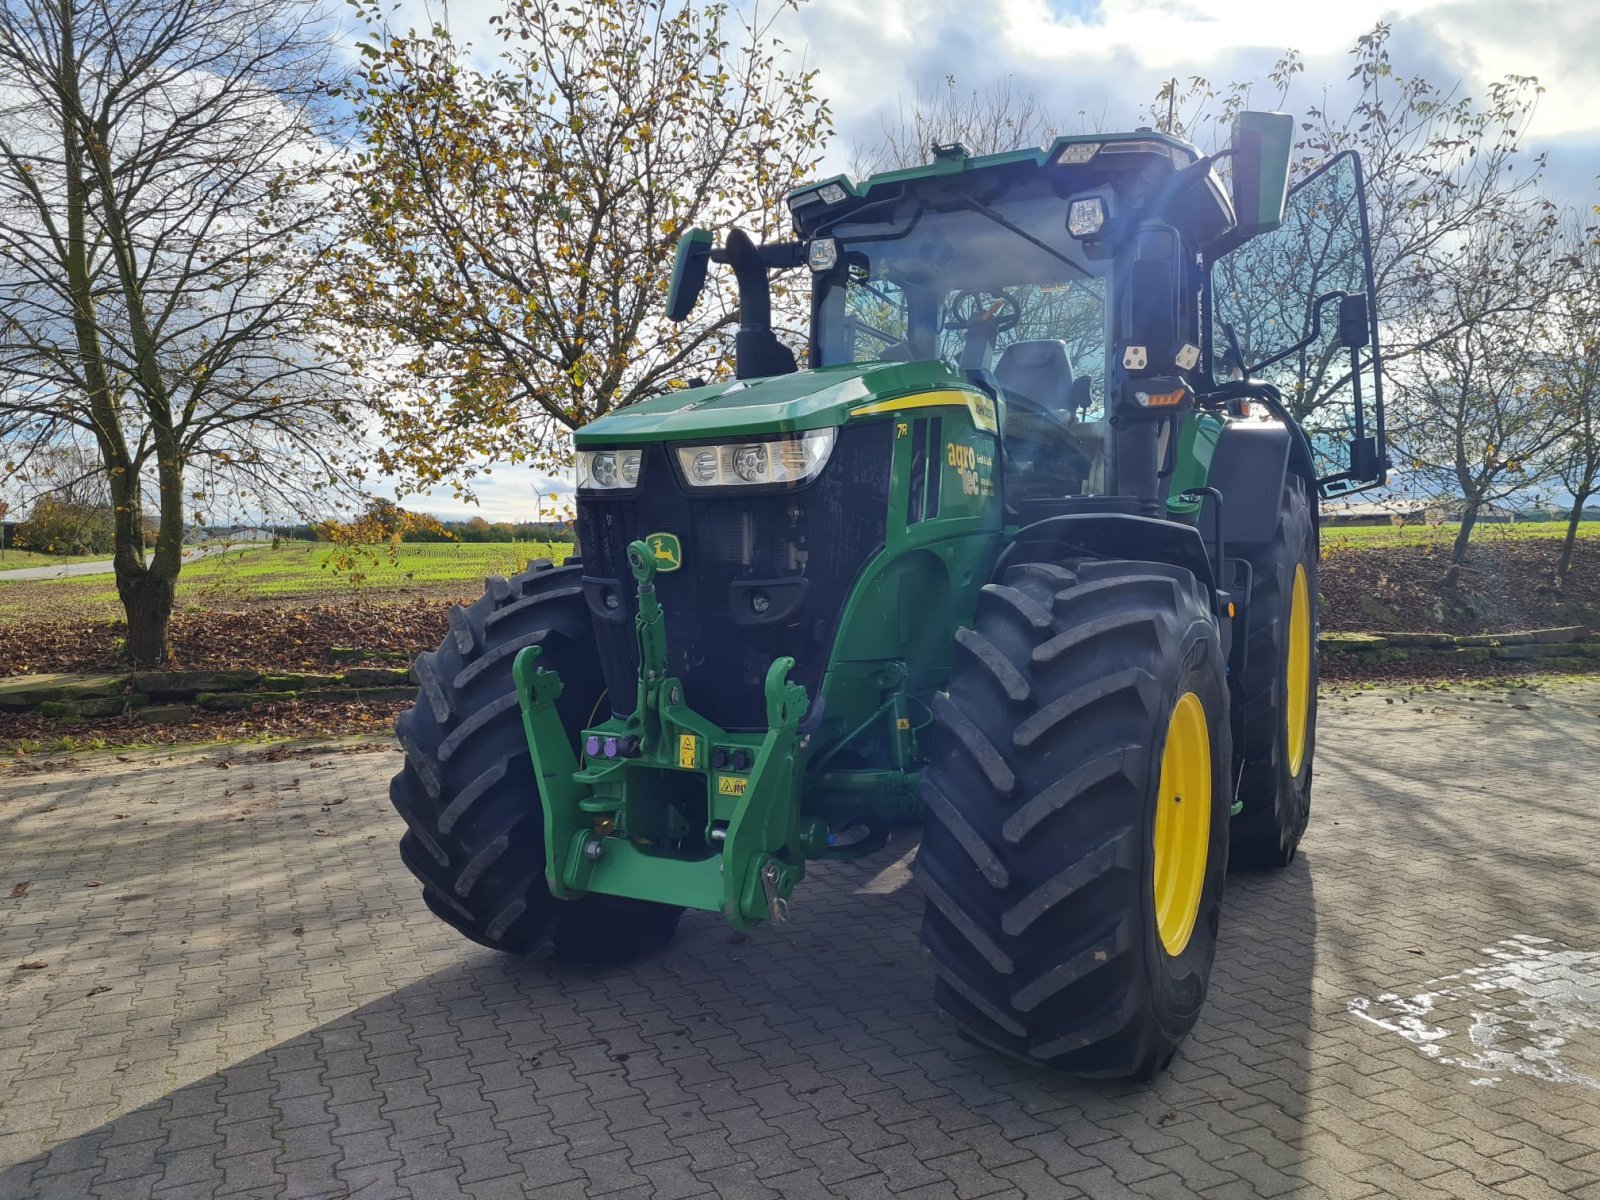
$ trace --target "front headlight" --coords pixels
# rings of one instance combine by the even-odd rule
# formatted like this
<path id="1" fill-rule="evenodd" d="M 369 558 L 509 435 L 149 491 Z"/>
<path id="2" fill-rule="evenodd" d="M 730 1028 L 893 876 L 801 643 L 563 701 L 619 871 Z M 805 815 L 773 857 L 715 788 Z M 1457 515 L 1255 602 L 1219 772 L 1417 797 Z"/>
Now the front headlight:
<path id="1" fill-rule="evenodd" d="M 577 452 L 577 485 L 579 489 L 612 490 L 630 489 L 637 485 L 642 464 L 643 449 L 608 449 L 604 450 L 581 450 Z"/>
<path id="2" fill-rule="evenodd" d="M 749 441 L 708 446 L 677 447 L 676 453 L 685 478 L 693 488 L 746 487 L 780 484 L 796 485 L 809 481 L 821 471 L 831 454 L 837 430 L 828 428 L 780 440 Z"/>

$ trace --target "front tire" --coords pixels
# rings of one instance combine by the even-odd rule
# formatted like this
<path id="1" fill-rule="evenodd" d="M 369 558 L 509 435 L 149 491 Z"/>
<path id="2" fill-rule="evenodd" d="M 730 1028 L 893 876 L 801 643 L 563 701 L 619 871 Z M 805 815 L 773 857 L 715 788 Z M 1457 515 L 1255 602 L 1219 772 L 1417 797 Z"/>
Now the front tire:
<path id="1" fill-rule="evenodd" d="M 1233 860 L 1237 866 L 1258 869 L 1282 868 L 1292 862 L 1309 820 L 1315 746 L 1318 675 L 1317 537 L 1304 480 L 1292 473 L 1284 486 L 1274 540 L 1250 555 L 1254 577 L 1247 609 L 1247 658 L 1239 679 L 1240 703 L 1236 706 L 1234 737 L 1240 813 L 1232 825 Z"/>
<path id="2" fill-rule="evenodd" d="M 527 645 L 540 645 L 543 664 L 559 672 L 565 686 L 556 706 L 565 732 L 574 742 L 599 705 L 603 687 L 591 620 L 582 596 L 580 569 L 539 560 L 511 579 L 491 577 L 485 595 L 470 606 L 450 609 L 450 632 L 438 650 L 420 655 L 414 667 L 421 687 L 416 706 L 400 715 L 395 732 L 407 759 L 391 783 L 390 799 L 408 827 L 400 843 L 400 858 L 423 885 L 423 899 L 433 913 L 477 944 L 512 954 L 608 964 L 623 962 L 663 947 L 673 937 L 682 908 L 597 894 L 567 902 L 552 897 L 545 879 L 545 851 L 540 801 L 511 670 L 515 654 Z"/>
<path id="3" fill-rule="evenodd" d="M 973 628 L 961 631 L 949 689 L 934 699 L 939 731 L 921 785 L 928 820 L 916 866 L 927 896 L 922 938 L 936 968 L 936 1000 L 967 1036 L 1014 1056 L 1080 1076 L 1151 1078 L 1163 1068 L 1199 1015 L 1214 956 L 1227 854 L 1230 747 L 1228 700 L 1219 635 L 1203 591 L 1189 571 L 1146 561 L 1016 565 L 981 594 Z"/>

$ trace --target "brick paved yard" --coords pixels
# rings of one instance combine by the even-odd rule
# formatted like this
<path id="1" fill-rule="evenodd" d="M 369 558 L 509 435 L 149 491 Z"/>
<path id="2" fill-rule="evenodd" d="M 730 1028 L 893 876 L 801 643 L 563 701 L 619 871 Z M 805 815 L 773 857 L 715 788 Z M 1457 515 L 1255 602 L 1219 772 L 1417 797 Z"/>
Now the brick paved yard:
<path id="1" fill-rule="evenodd" d="M 1167 1077 L 1152 1087 L 1071 1084 L 1031 1073 L 957 1039 L 930 1006 L 908 842 L 867 863 L 820 868 L 795 900 L 791 925 L 739 937 L 713 916 L 691 915 L 668 953 L 634 968 L 596 972 L 507 960 L 462 941 L 428 916 L 392 850 L 400 827 L 384 796 L 399 757 L 388 748 L 267 754 L 259 748 L 86 757 L 76 765 L 0 777 L 0 1197 L 392 1197 L 987 1196 L 1600 1196 L 1600 824 L 1593 779 L 1600 765 L 1600 688 L 1590 685 L 1530 697 L 1330 695 L 1323 706 L 1316 815 L 1300 861 L 1284 874 L 1233 878 L 1209 1008 Z"/>

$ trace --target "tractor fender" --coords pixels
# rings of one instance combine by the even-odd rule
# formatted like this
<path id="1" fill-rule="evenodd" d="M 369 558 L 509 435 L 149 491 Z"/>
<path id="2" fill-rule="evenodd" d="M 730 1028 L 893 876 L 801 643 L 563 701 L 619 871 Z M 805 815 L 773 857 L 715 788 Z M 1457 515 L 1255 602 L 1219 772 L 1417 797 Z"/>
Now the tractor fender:
<path id="1" fill-rule="evenodd" d="M 1305 478 L 1309 497 L 1318 493 L 1304 433 L 1279 421 L 1235 420 L 1225 424 L 1211 460 L 1207 483 L 1223 496 L 1222 538 L 1229 551 L 1266 544 L 1274 538 L 1286 476 L 1291 469 Z M 1198 527 L 1213 529 L 1211 508 L 1215 501 L 1208 497 Z"/>
<path id="2" fill-rule="evenodd" d="M 998 559 L 990 579 L 999 580 L 1008 567 L 1022 563 L 1084 557 L 1145 560 L 1164 563 L 1188 569 L 1213 597 L 1216 589 L 1215 575 L 1206 545 L 1198 529 L 1186 524 L 1128 513 L 1100 512 L 1054 515 L 1019 528 Z"/>

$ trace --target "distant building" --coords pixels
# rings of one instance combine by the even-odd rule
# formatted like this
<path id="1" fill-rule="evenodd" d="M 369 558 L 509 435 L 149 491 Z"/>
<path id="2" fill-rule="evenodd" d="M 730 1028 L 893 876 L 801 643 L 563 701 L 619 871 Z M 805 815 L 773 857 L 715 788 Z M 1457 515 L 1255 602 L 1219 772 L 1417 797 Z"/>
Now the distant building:
<path id="1" fill-rule="evenodd" d="M 1367 526 L 1422 523 L 1428 519 L 1431 506 L 1427 500 L 1407 498 L 1393 498 L 1384 500 L 1326 500 L 1321 507 L 1321 522 L 1326 525 L 1363 525 Z"/>
<path id="2" fill-rule="evenodd" d="M 1335 500 L 1325 501 L 1321 506 L 1322 524 L 1352 526 L 1409 525 L 1422 523 L 1449 524 L 1459 523 L 1463 512 L 1460 504 L 1417 498 L 1391 498 L 1377 501 L 1352 500 L 1346 501 Z M 1510 523 L 1526 518 L 1517 510 L 1508 506 L 1489 504 L 1479 509 L 1476 520 L 1481 524 Z"/>
<path id="3" fill-rule="evenodd" d="M 243 525 L 224 527 L 219 526 L 211 527 L 193 525 L 186 527 L 184 541 L 189 544 L 195 544 L 216 541 L 221 542 L 246 543 L 269 542 L 280 536 L 275 530 L 263 527 Z"/>

